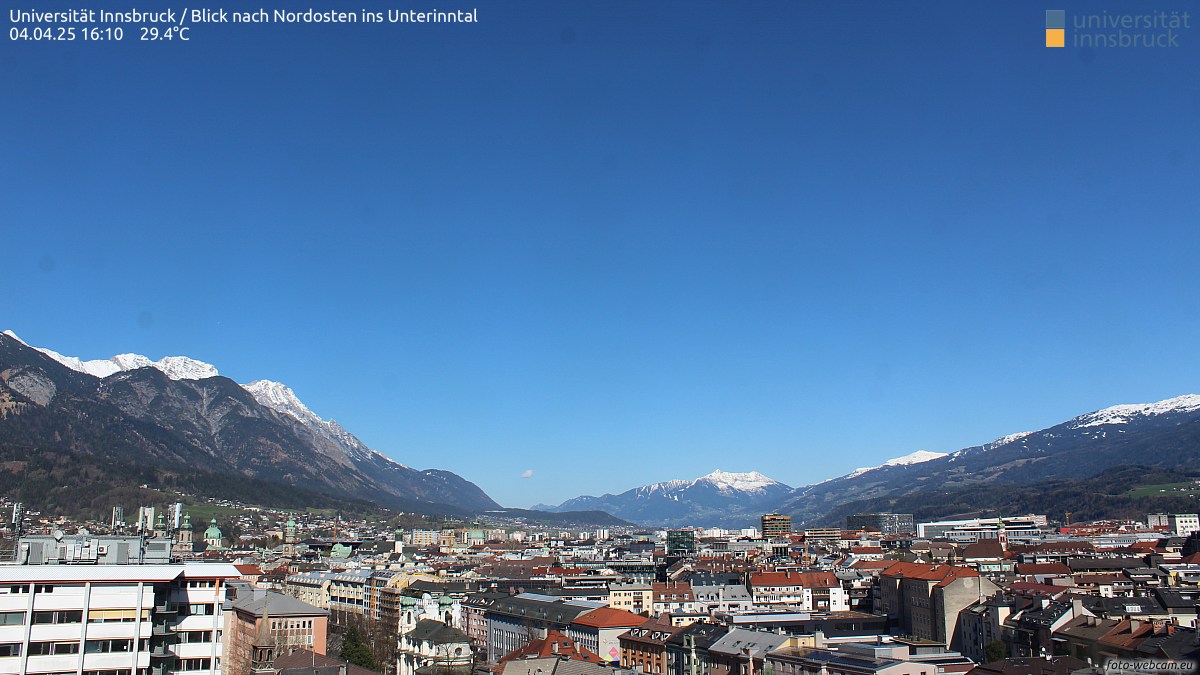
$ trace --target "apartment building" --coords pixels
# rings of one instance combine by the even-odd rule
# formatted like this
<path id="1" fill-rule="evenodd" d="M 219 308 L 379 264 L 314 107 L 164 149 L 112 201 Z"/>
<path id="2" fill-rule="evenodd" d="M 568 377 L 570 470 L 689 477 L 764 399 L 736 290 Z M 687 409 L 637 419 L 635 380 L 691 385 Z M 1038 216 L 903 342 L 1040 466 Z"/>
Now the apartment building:
<path id="1" fill-rule="evenodd" d="M 649 583 L 634 582 L 636 583 L 612 583 L 609 587 L 609 603 L 611 607 L 635 613 L 649 613 L 653 605 L 654 597 L 653 586 Z"/>
<path id="2" fill-rule="evenodd" d="M 748 583 L 755 604 L 766 605 L 774 604 L 793 605 L 803 611 L 817 611 L 826 612 L 849 611 L 848 596 L 834 572 L 802 572 L 786 570 L 781 571 L 756 572 L 749 575 Z"/>
<path id="3" fill-rule="evenodd" d="M 0 674 L 27 675 L 74 673 L 84 675 L 168 675 L 185 672 L 191 675 L 216 675 L 221 672 L 224 614 L 221 610 L 228 582 L 241 576 L 233 565 L 221 563 L 190 563 L 169 565 L 0 565 Z"/>
<path id="4" fill-rule="evenodd" d="M 271 663 L 275 657 L 285 654 L 292 648 L 302 648 L 320 655 L 326 654 L 329 610 L 318 608 L 278 592 L 241 586 L 236 587 L 237 597 L 227 604 L 224 671 L 228 675 L 240 675 L 251 672 Z"/>

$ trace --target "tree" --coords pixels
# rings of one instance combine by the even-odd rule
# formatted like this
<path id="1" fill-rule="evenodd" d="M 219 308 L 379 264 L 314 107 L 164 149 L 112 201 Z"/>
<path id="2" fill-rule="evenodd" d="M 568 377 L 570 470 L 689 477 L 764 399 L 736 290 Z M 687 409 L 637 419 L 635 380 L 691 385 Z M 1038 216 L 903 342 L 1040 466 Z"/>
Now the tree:
<path id="1" fill-rule="evenodd" d="M 1000 640 L 995 640 L 985 645 L 985 658 L 987 663 L 1005 659 L 1008 655 L 1008 650 L 1006 644 Z"/>
<path id="2" fill-rule="evenodd" d="M 345 639 L 340 652 L 340 658 L 349 663 L 374 671 L 379 670 L 372 650 L 368 643 L 360 622 L 350 621 Z"/>

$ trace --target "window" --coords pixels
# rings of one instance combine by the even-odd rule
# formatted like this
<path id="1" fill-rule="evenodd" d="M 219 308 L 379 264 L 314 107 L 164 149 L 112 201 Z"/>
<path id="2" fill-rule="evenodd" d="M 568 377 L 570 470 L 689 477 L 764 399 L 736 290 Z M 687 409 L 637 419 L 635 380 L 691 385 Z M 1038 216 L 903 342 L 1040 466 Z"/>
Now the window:
<path id="1" fill-rule="evenodd" d="M 54 585 L 42 584 L 37 584 L 34 589 L 35 593 L 53 593 L 54 589 Z"/>
<path id="2" fill-rule="evenodd" d="M 188 631 L 179 633 L 180 639 L 182 643 L 209 643 L 213 641 L 213 636 L 211 632 L 205 631 Z"/>
<path id="3" fill-rule="evenodd" d="M 85 649 L 86 653 L 124 653 L 133 651 L 133 647 L 134 643 L 132 639 L 120 640 L 122 639 L 110 639 L 108 640 L 87 640 Z"/>
<path id="4" fill-rule="evenodd" d="M 21 656 L 21 643 L 0 643 L 0 657 Z"/>
<path id="5" fill-rule="evenodd" d="M 209 616 L 214 614 L 214 605 L 210 603 L 201 603 L 199 604 L 191 604 L 187 605 L 186 612 L 181 612 L 181 614 L 185 614 L 191 616 Z"/>
<path id="6" fill-rule="evenodd" d="M 25 611 L 8 611 L 6 612 L 0 612 L 0 626 L 15 625 L 23 625 L 25 622 Z"/>
<path id="7" fill-rule="evenodd" d="M 54 642 L 44 641 L 42 642 L 31 642 L 29 645 L 28 655 L 32 656 L 37 655 L 48 655 L 77 654 L 79 651 L 79 644 L 77 641 L 65 642 Z"/>
<path id="8" fill-rule="evenodd" d="M 178 670 L 183 671 L 188 671 L 207 670 L 211 669 L 211 658 L 196 658 L 194 659 L 181 659 L 179 662 L 179 666 Z"/>
<path id="9" fill-rule="evenodd" d="M 16 594 L 27 593 L 31 590 L 28 584 L 24 585 L 10 585 L 8 588 L 8 592 L 12 594 Z"/>
<path id="10" fill-rule="evenodd" d="M 83 616 L 82 610 L 59 610 L 57 611 L 33 611 L 32 624 L 58 624 L 81 623 Z"/>
<path id="11" fill-rule="evenodd" d="M 92 609 L 88 615 L 88 623 L 131 622 L 136 621 L 138 613 L 136 609 Z"/>

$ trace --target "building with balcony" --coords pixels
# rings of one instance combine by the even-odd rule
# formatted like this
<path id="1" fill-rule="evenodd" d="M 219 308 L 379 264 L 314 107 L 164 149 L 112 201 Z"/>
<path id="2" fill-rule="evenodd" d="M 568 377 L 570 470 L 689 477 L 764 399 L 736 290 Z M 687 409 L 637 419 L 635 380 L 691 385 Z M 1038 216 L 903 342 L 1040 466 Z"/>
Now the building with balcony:
<path id="1" fill-rule="evenodd" d="M 241 576 L 233 565 L 222 563 L 190 563 L 170 565 L 0 565 L 0 673 L 23 675 L 73 673 L 88 675 L 127 673 L 134 675 L 168 675 L 185 671 L 192 675 L 216 675 L 222 671 L 224 615 L 221 608 L 230 581 Z"/>

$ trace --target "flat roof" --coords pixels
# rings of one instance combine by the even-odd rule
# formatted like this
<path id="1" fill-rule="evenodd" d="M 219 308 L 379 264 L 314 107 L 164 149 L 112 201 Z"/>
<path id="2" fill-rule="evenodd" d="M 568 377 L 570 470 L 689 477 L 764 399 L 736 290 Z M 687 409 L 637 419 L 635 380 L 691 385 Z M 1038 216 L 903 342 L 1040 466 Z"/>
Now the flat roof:
<path id="1" fill-rule="evenodd" d="M 0 565 L 0 584 L 7 583 L 34 582 L 40 583 L 55 582 L 77 583 L 92 582 L 134 582 L 138 581 L 159 582 L 170 581 L 179 577 L 192 578 L 237 577 L 241 576 L 234 565 L 227 563 L 186 563 L 182 564 L 155 564 L 83 565 L 24 565 L 10 564 Z"/>

